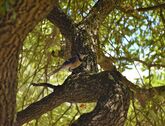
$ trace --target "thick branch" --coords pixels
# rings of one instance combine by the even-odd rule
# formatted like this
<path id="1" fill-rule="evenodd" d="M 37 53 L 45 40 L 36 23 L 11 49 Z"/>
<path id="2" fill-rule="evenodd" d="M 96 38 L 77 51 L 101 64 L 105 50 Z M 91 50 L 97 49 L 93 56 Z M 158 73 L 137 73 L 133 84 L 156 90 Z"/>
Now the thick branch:
<path id="1" fill-rule="evenodd" d="M 55 6 L 52 11 L 51 11 L 47 17 L 47 19 L 57 26 L 60 30 L 64 37 L 70 41 L 71 42 L 73 42 L 76 35 L 76 28 L 72 20 L 61 10 L 56 6 Z"/>
<path id="2" fill-rule="evenodd" d="M 100 26 L 100 25 L 105 19 L 112 10 L 114 10 L 115 7 L 118 3 L 119 5 L 120 0 L 115 1 L 113 0 L 98 0 L 98 1 L 90 11 L 89 13 L 82 23 L 83 24 L 89 28 L 95 28 L 96 26 Z"/>
<path id="3" fill-rule="evenodd" d="M 112 109 L 112 113 L 108 113 L 113 117 L 110 118 L 115 118 L 112 115 L 122 111 L 125 113 L 124 119 L 126 117 L 126 113 L 129 105 L 129 95 L 126 93 L 129 93 L 129 91 L 127 88 L 126 90 L 128 81 L 118 72 L 117 71 L 111 72 L 106 71 L 98 74 L 91 75 L 83 73 L 83 74 L 69 76 L 62 86 L 52 87 L 54 88 L 54 92 L 35 103 L 33 103 L 25 109 L 17 113 L 17 125 L 19 126 L 38 117 L 47 112 L 58 106 L 64 102 L 76 102 L 74 103 L 81 102 L 91 102 L 98 101 L 97 107 L 95 109 L 92 113 L 88 114 L 86 114 L 80 118 L 80 120 L 73 125 L 75 125 L 79 124 L 79 125 L 83 123 L 84 125 L 89 124 L 94 124 L 93 119 L 98 117 L 100 111 L 102 114 L 102 116 L 100 116 L 100 120 L 103 116 L 105 118 L 104 114 L 106 114 L 105 110 L 109 111 Z M 156 87 L 149 89 L 139 89 L 137 95 L 138 97 L 144 95 L 144 97 L 140 97 L 139 101 L 143 103 L 145 101 L 147 101 L 147 98 L 151 98 L 155 95 L 157 94 L 161 95 L 162 92 L 164 92 L 165 88 L 164 86 L 160 87 Z M 118 106 L 119 105 L 124 105 L 124 108 L 122 109 L 117 110 L 112 108 L 111 108 L 113 104 Z M 109 102 L 113 99 L 116 99 L 118 96 L 119 93 L 121 99 L 119 99 L 115 102 Z M 88 119 L 88 121 L 83 121 L 84 119 Z M 107 106 L 110 109 L 110 110 L 107 110 Z M 40 86 L 45 84 L 39 84 Z M 104 123 L 100 121 L 101 124 Z M 132 84 L 131 82 L 128 83 Z M 50 87 L 50 83 L 49 86 L 47 87 Z M 119 92 L 122 91 L 123 93 Z M 104 105 L 107 104 L 108 106 Z M 123 122 L 124 120 L 120 121 Z"/>
<path id="4" fill-rule="evenodd" d="M 53 23 L 59 27 L 61 32 L 64 36 L 64 37 L 68 39 L 70 41 L 67 41 L 68 44 L 66 45 L 71 45 L 72 49 L 72 54 L 75 54 L 75 52 L 81 52 L 86 53 L 89 55 L 88 59 L 87 64 L 83 66 L 87 66 L 88 65 L 88 69 L 93 72 L 96 72 L 97 70 L 98 69 L 92 66 L 97 66 L 94 60 L 95 60 L 95 54 L 86 46 L 85 48 L 85 45 L 92 46 L 89 44 L 93 43 L 90 41 L 92 40 L 87 29 L 83 30 L 77 28 L 74 24 L 72 20 L 64 13 L 58 8 L 56 7 L 54 7 L 53 11 L 48 15 L 48 19 Z M 91 10 L 90 12 L 81 25 L 87 28 L 87 27 L 94 28 L 93 26 L 94 26 L 98 25 L 103 22 L 106 17 L 114 8 L 116 3 L 112 0 L 99 0 Z M 90 64 L 88 61 L 93 61 L 93 65 L 89 65 Z M 56 18 L 55 16 L 56 14 Z"/>
<path id="5" fill-rule="evenodd" d="M 88 56 L 85 62 L 83 62 L 83 66 L 86 66 L 83 68 L 81 65 L 80 69 L 75 69 L 77 70 L 73 72 L 76 73 L 77 73 L 81 71 L 85 71 L 84 68 L 88 68 L 88 70 L 92 72 L 96 72 L 97 70 L 97 66 L 95 60 L 95 54 L 94 54 L 89 46 L 90 40 L 91 40 L 89 34 L 87 34 L 86 30 L 78 29 L 70 18 L 58 8 L 56 7 L 55 6 L 53 10 L 48 16 L 48 18 L 51 22 L 59 27 L 61 32 L 64 36 L 65 38 L 69 40 L 70 41 L 65 41 L 67 42 L 66 45 L 70 45 L 71 49 L 70 51 L 71 51 L 72 56 L 78 53 L 80 53 L 87 54 Z M 55 15 L 59 15 L 57 17 L 53 16 Z"/>
<path id="6" fill-rule="evenodd" d="M 127 113 L 129 106 L 130 102 L 130 92 L 127 87 L 126 88 L 123 84 L 119 84 L 117 80 L 116 79 L 112 77 L 115 80 L 116 84 L 110 85 L 107 88 L 101 96 L 98 101 L 96 107 L 92 112 L 84 114 L 74 123 L 73 122 L 72 126 L 123 126 L 127 117 Z M 110 75 L 109 73 L 109 76 L 111 79 Z"/>
<path id="7" fill-rule="evenodd" d="M 68 78 L 64 83 L 62 86 L 57 86 L 54 90 L 54 92 L 35 103 L 33 103 L 24 110 L 18 112 L 17 117 L 17 124 L 18 126 L 23 124 L 36 118 L 58 106 L 62 103 L 67 101 L 68 102 L 93 102 L 98 100 L 98 99 L 101 95 L 107 88 L 108 86 L 112 84 L 112 86 L 114 82 L 110 80 L 108 76 L 108 72 L 103 72 L 98 74 L 92 75 L 85 74 L 77 75 L 73 75 L 69 77 Z"/>
<path id="8" fill-rule="evenodd" d="M 112 0 L 98 0 L 98 1 L 91 10 L 88 15 L 81 24 L 81 25 L 90 26 L 91 28 L 97 26 L 95 25 L 99 26 L 105 19 L 108 15 L 115 7 L 115 5 L 118 4 L 119 1 L 116 2 Z M 47 18 L 60 29 L 61 33 L 65 36 L 64 37 L 68 39 L 71 43 L 75 41 L 74 37 L 75 38 L 77 34 L 76 29 L 76 27 L 72 20 L 63 12 L 56 6 L 54 8 L 49 14 Z"/>
<path id="9" fill-rule="evenodd" d="M 156 87 L 151 88 L 147 89 L 140 88 L 139 86 L 134 84 L 128 80 L 128 79 L 123 76 L 122 75 L 121 73 L 116 70 L 114 65 L 113 64 L 113 59 L 110 57 L 105 56 L 103 53 L 97 52 L 98 58 L 98 62 L 103 69 L 106 70 L 110 70 L 112 75 L 115 77 L 119 77 L 115 79 L 119 80 L 122 83 L 128 87 L 129 87 L 130 90 L 134 92 L 135 98 L 137 98 L 141 105 L 144 106 L 145 106 L 146 102 L 151 99 L 154 97 L 152 96 L 158 96 L 165 97 L 165 95 L 164 91 L 165 87 L 164 86 Z"/>

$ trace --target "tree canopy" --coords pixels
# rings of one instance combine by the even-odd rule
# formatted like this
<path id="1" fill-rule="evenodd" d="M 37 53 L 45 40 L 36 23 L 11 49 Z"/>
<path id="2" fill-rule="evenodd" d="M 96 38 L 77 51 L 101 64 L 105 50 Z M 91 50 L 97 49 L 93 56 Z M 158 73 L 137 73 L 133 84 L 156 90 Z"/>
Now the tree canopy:
<path id="1" fill-rule="evenodd" d="M 111 109 L 107 112 L 112 113 L 119 113 L 123 111 L 123 120 L 121 115 L 114 114 L 114 117 L 104 117 L 108 119 L 120 117 L 115 124 L 129 126 L 136 125 L 145 126 L 149 125 L 154 126 L 163 126 L 165 123 L 165 71 L 165 4 L 163 0 L 128 0 L 124 1 L 104 0 L 59 0 L 57 3 L 50 0 L 41 2 L 36 2 L 36 5 L 30 1 L 28 5 L 26 0 L 22 0 L 27 8 L 19 1 L 15 0 L 4 0 L 0 2 L 0 23 L 2 23 L 17 24 L 9 27 L 17 28 L 22 30 L 11 31 L 7 37 L 13 36 L 13 33 L 23 37 L 19 40 L 23 42 L 19 47 L 19 58 L 17 75 L 18 75 L 16 96 L 17 104 L 16 110 L 18 113 L 16 119 L 21 125 L 25 123 L 26 126 L 56 126 L 63 126 L 81 124 L 86 126 L 78 121 L 85 120 L 89 112 L 95 114 L 101 109 L 102 113 L 108 109 L 99 103 L 103 103 L 108 106 L 103 96 L 107 96 L 110 99 L 114 92 L 123 94 L 119 97 L 115 96 L 116 101 L 109 102 Z M 63 62 L 78 52 L 82 52 L 88 55 L 83 64 L 76 71 L 75 75 L 65 70 L 59 72 L 48 78 L 48 73 L 58 68 Z M 49 83 L 54 85 L 54 90 L 44 85 Z M 3 30 L 0 30 L 0 38 L 6 38 L 3 35 Z M 117 103 L 119 107 L 115 110 L 112 105 Z M 97 121 L 97 116 L 95 118 L 91 115 L 92 120 Z M 114 69 L 120 72 L 118 74 L 114 73 Z M 114 84 L 111 88 L 108 83 Z M 98 117 L 100 123 L 103 119 Z M 124 89 L 118 92 L 118 88 Z M 126 84 L 121 86 L 120 82 Z M 0 44 L 3 45 L 3 40 Z M 109 71 L 112 76 L 109 76 Z M 115 90 L 111 93 L 110 90 Z M 29 16 L 27 12 L 29 9 Z M 120 75 L 121 72 L 124 76 Z M 4 54 L 0 52 L 0 55 Z"/>

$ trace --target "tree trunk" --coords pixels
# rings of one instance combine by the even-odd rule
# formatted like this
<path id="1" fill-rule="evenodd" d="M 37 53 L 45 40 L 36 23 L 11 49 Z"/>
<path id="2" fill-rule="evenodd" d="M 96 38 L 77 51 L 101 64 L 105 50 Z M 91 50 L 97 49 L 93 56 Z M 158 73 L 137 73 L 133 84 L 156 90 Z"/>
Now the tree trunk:
<path id="1" fill-rule="evenodd" d="M 7 36 L 11 36 L 7 38 L 9 39 L 4 39 L 3 33 L 0 34 L 0 39 L 3 44 L 1 42 L 0 49 L 0 58 L 1 56 L 0 65 L 0 126 L 12 126 L 14 122 L 15 116 L 14 118 L 16 112 L 15 108 L 16 104 L 16 96 L 17 78 L 17 72 L 18 58 L 18 54 L 20 45 L 18 45 L 18 42 L 19 40 L 16 34 L 12 36 L 11 35 L 9 32 L 4 34 Z"/>
<path id="2" fill-rule="evenodd" d="M 53 7 L 55 3 L 55 0 L 42 0 L 38 1 L 28 0 L 21 0 L 23 1 L 18 1 L 10 7 L 10 11 L 9 9 L 7 14 L 2 17 L 1 16 L 0 29 L 0 59 L 1 57 L 0 64 L 0 126 L 13 126 L 16 119 L 16 100 L 17 80 L 17 69 L 20 49 L 22 48 L 23 41 L 27 35 L 34 27 L 37 23 L 38 22 L 50 12 Z M 14 17 L 13 19 L 15 13 L 15 18 Z"/>

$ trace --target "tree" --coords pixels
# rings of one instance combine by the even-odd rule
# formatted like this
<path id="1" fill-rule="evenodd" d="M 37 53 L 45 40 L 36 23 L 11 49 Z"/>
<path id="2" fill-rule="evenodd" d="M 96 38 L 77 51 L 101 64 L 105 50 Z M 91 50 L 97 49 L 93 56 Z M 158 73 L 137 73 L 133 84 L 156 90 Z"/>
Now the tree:
<path id="1" fill-rule="evenodd" d="M 160 69 L 165 67 L 163 63 L 164 51 L 164 25 L 165 23 L 163 10 L 165 5 L 160 2 L 153 1 L 147 6 L 147 2 L 137 1 L 126 1 L 100 0 L 96 2 L 88 1 L 73 1 L 65 2 L 47 1 L 43 0 L 36 2 L 30 0 L 16 1 L 12 1 L 3 1 L 1 5 L 1 15 L 0 36 L 1 40 L 0 45 L 0 53 L 1 57 L 0 74 L 1 85 L 0 90 L 0 111 L 0 123 L 2 126 L 15 125 L 19 126 L 34 119 L 38 119 L 41 115 L 50 111 L 65 102 L 76 103 L 97 102 L 96 106 L 93 111 L 81 115 L 80 118 L 72 123 L 73 126 L 82 125 L 82 126 L 93 125 L 124 125 L 127 118 L 128 109 L 130 104 L 130 100 L 133 101 L 135 97 L 142 107 L 147 106 L 148 101 L 154 101 L 152 97 L 157 98 L 163 97 L 163 101 L 157 101 L 158 106 L 164 105 L 164 86 L 154 87 L 150 87 L 154 81 L 154 70 Z M 26 103 L 26 109 L 23 102 L 22 108 L 17 104 L 20 111 L 16 112 L 16 103 L 17 83 L 23 83 L 18 88 L 24 87 L 26 91 L 30 90 L 29 82 L 37 82 L 34 86 L 42 86 L 47 87 L 49 79 L 46 74 L 50 71 L 51 63 L 51 53 L 49 53 L 51 49 L 55 50 L 55 55 L 52 50 L 52 55 L 65 58 L 70 56 L 69 53 L 73 56 L 78 52 L 89 54 L 82 65 L 78 68 L 64 81 L 63 85 L 56 86 L 52 86 L 54 91 L 41 99 L 37 101 L 33 99 L 33 103 Z M 141 63 L 144 70 L 149 70 L 148 78 L 144 78 L 146 87 L 135 85 L 124 77 L 118 70 L 122 71 L 129 69 L 129 65 L 135 65 L 135 61 Z M 137 125 L 141 125 L 150 124 L 154 125 L 163 124 L 164 118 L 161 123 L 152 122 L 150 118 L 146 120 L 142 118 L 138 117 L 137 110 L 135 112 L 135 120 Z M 41 27 L 36 28 L 35 36 L 31 33 L 29 37 L 30 42 L 23 42 L 29 33 L 40 21 L 44 21 L 39 24 Z M 153 106 L 152 116 L 159 110 L 162 114 L 163 107 L 154 106 L 154 102 L 148 104 Z M 98 73 L 97 63 L 105 71 Z M 132 102 L 133 109 L 138 103 Z M 27 71 L 34 74 L 29 77 Z M 22 75 L 25 70 L 26 80 Z M 60 46 L 61 50 L 57 53 L 56 53 Z M 19 92 L 17 97 L 22 97 Z M 157 12 L 161 16 L 155 16 Z M 147 27 L 150 31 L 144 31 Z M 143 123 L 140 124 L 140 120 L 144 120 Z M 19 79 L 17 81 L 17 75 L 19 75 Z M 62 35 L 65 39 L 60 36 L 60 32 Z M 62 44 L 57 43 L 61 40 Z M 46 30 L 45 26 L 50 28 Z M 54 24 L 50 24 L 48 20 Z M 146 52 L 143 50 L 148 48 Z M 160 76 L 164 76 L 162 72 Z M 27 78 L 31 78 L 27 82 Z M 150 13 L 151 10 L 155 13 Z M 37 55 L 40 51 L 40 56 Z M 44 83 L 39 83 L 44 80 Z M 57 26 L 61 32 L 58 31 Z M 53 42 L 55 39 L 57 42 Z M 159 41 L 156 43 L 153 41 Z M 41 32 L 37 31 L 44 30 Z M 35 93 L 37 89 L 35 88 Z"/>

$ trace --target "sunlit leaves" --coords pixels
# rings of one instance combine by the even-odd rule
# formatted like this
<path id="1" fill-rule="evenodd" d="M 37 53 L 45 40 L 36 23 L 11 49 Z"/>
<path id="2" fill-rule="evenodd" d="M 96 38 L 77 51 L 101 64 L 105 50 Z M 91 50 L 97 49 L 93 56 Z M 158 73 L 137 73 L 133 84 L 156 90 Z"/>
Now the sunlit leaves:
<path id="1" fill-rule="evenodd" d="M 142 12 L 135 11 L 133 14 L 124 12 L 117 7 L 106 18 L 106 19 L 99 27 L 98 36 L 99 42 L 99 46 L 104 53 L 108 56 L 110 55 L 116 60 L 115 64 L 121 72 L 131 70 L 128 76 L 133 76 L 137 72 L 135 79 L 137 83 L 144 87 L 159 86 L 164 84 L 165 76 L 164 69 L 161 65 L 165 65 L 165 25 L 163 21 L 162 14 L 165 18 L 165 12 L 159 9 L 150 11 Z M 61 49 L 61 48 L 65 47 L 65 38 L 60 33 L 59 29 L 46 20 L 42 20 L 27 37 L 25 41 L 20 55 L 19 76 L 19 81 L 17 97 L 17 108 L 20 110 L 26 107 L 30 104 L 49 94 L 53 90 L 41 87 L 37 88 L 30 85 L 33 82 L 49 82 L 55 85 L 61 85 L 68 75 L 68 71 L 62 71 L 55 75 L 51 76 L 51 78 L 47 78 L 47 74 L 53 69 L 58 68 L 64 60 L 62 59 L 63 57 L 58 53 L 64 54 Z M 144 125 L 152 125 L 154 126 L 163 125 L 165 122 L 164 118 L 165 114 L 164 109 L 165 103 L 163 98 L 157 98 L 157 100 L 152 100 L 143 108 L 137 100 L 134 104 L 131 104 L 126 125 L 130 126 L 139 124 Z M 26 125 L 39 125 L 43 126 L 48 125 L 54 125 L 63 126 L 68 125 L 82 114 L 91 111 L 95 104 L 88 104 L 84 103 L 76 104 L 65 103 L 52 111 L 33 121 Z M 92 7 L 96 2 L 96 0 L 61 0 L 59 5 L 65 13 L 77 23 L 83 21 L 90 11 Z M 128 7 L 131 9 L 136 9 L 155 5 L 164 2 L 163 0 L 156 1 L 154 0 L 149 1 L 137 0 L 128 0 L 123 2 L 123 7 Z M 1 1 L 0 5 L 2 8 L 0 14 L 4 14 L 8 9 L 8 7 L 4 6 L 4 2 Z M 54 49 L 54 57 L 50 54 Z M 7 4 L 10 4 L 9 0 Z"/>

